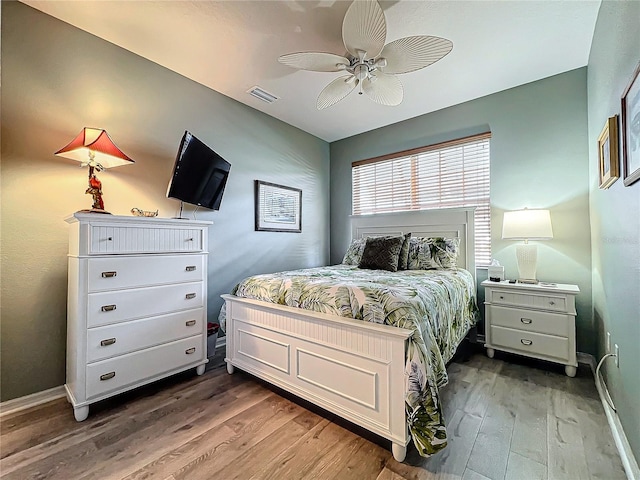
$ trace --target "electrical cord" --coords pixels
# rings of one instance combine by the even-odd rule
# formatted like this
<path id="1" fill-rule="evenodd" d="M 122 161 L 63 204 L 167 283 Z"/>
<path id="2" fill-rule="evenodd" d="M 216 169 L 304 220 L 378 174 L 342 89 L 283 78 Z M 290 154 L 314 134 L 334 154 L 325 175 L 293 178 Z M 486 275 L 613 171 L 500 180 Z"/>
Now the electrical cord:
<path id="1" fill-rule="evenodd" d="M 616 409 L 610 396 L 607 388 L 602 388 L 602 382 L 600 373 L 600 369 L 605 359 L 609 357 L 617 357 L 616 353 L 608 353 L 603 356 L 599 362 L 596 368 L 595 374 L 597 382 L 601 389 L 606 393 L 605 400 L 609 406 L 613 411 L 617 413 L 617 409 Z"/>

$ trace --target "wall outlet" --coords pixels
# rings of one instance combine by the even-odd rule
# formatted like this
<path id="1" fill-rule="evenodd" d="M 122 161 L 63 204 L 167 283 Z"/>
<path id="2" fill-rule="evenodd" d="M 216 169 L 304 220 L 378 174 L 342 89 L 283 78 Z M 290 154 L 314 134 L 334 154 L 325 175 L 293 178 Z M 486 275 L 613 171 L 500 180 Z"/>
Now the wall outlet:
<path id="1" fill-rule="evenodd" d="M 614 345 L 615 363 L 616 367 L 619 367 L 619 348 L 618 344 L 616 344 Z"/>
<path id="2" fill-rule="evenodd" d="M 611 337 L 610 332 L 607 331 L 606 334 L 606 349 L 605 353 L 611 353 Z"/>

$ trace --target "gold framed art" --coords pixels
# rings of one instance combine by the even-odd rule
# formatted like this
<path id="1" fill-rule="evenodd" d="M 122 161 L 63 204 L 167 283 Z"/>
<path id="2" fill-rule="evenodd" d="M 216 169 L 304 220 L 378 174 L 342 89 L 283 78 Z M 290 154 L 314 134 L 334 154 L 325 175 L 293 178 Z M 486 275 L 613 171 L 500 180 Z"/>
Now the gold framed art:
<path id="1" fill-rule="evenodd" d="M 618 120 L 618 116 L 616 115 L 608 119 L 598 139 L 599 179 L 599 189 L 608 189 L 619 177 L 618 142 L 618 130 L 617 126 Z"/>
<path id="2" fill-rule="evenodd" d="M 629 186 L 640 179 L 640 80 L 638 80 L 640 72 L 640 62 L 634 72 L 629 83 L 624 92 L 621 99 L 622 129 L 623 163 L 624 185 Z"/>

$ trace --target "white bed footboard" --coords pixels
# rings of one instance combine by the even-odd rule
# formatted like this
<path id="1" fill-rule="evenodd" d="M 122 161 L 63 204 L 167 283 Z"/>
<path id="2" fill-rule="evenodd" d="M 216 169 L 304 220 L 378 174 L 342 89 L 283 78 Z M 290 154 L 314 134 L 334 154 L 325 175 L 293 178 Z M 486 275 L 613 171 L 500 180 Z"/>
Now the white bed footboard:
<path id="1" fill-rule="evenodd" d="M 392 441 L 394 458 L 403 462 L 409 438 L 405 415 L 405 346 L 411 330 L 370 323 L 227 295 L 222 295 L 226 302 L 226 363 L 230 373 L 237 367 L 340 416 L 381 436 Z"/>

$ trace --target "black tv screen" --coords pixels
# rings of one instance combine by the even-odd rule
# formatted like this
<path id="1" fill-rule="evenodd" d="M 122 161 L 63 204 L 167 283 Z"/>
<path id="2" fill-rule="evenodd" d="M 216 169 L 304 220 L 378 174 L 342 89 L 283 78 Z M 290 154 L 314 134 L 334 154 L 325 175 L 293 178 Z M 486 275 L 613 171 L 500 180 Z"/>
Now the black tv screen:
<path id="1" fill-rule="evenodd" d="M 189 132 L 185 131 L 178 150 L 173 172 L 167 192 L 167 197 L 175 198 L 181 201 L 215 210 L 219 210 L 231 165 L 219 155 Z"/>

